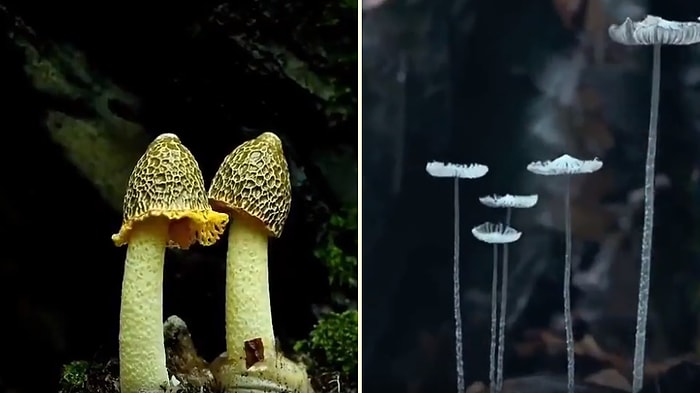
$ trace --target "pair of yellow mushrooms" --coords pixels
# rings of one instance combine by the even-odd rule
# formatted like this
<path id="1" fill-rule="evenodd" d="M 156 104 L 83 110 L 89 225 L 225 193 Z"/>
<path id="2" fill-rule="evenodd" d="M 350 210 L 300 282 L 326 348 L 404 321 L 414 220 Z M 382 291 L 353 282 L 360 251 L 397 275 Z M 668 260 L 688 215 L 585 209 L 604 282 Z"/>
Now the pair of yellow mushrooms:
<path id="1" fill-rule="evenodd" d="M 279 237 L 289 212 L 291 201 L 291 188 L 288 169 L 279 138 L 272 133 L 267 132 L 239 146 L 225 158 L 214 178 L 207 196 L 202 173 L 194 157 L 175 134 L 162 134 L 152 142 L 137 163 L 130 177 L 123 205 L 123 223 L 119 232 L 111 238 L 117 246 L 128 245 L 122 288 L 120 324 L 120 381 L 122 393 L 156 391 L 168 382 L 162 325 L 162 295 L 165 247 L 188 249 L 195 241 L 205 246 L 214 244 L 222 234 L 231 217 L 226 264 L 226 335 L 227 357 L 215 371 L 219 384 L 228 392 L 274 392 L 305 393 L 312 392 L 305 369 L 275 352 L 275 338 L 272 324 L 268 284 L 267 249 L 269 236 Z M 256 355 L 251 359 L 250 345 Z"/>

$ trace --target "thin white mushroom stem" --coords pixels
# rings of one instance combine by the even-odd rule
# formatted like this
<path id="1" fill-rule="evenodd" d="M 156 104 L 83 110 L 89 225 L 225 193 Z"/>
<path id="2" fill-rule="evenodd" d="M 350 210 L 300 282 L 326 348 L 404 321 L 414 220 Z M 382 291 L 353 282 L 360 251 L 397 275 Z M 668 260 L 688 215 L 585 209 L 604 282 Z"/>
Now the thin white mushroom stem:
<path id="1" fill-rule="evenodd" d="M 566 337 L 567 371 L 567 392 L 573 393 L 575 384 L 575 366 L 574 347 L 573 328 L 571 312 L 571 297 L 570 293 L 572 262 L 572 245 L 570 179 L 572 174 L 592 173 L 601 169 L 604 163 L 596 158 L 592 160 L 583 160 L 577 159 L 567 154 L 565 154 L 554 160 L 541 162 L 537 161 L 528 164 L 527 170 L 538 175 L 553 176 L 564 175 L 565 185 L 564 207 L 565 225 L 565 262 L 563 282 L 564 313 Z"/>
<path id="2" fill-rule="evenodd" d="M 498 282 L 498 244 L 493 243 L 493 248 L 492 284 L 491 293 L 491 324 L 490 333 L 491 337 L 490 346 L 489 373 L 490 391 L 495 392 L 496 387 L 495 383 L 496 357 L 496 347 L 497 325 L 497 302 L 498 290 L 497 286 Z"/>
<path id="3" fill-rule="evenodd" d="M 459 268 L 459 249 L 460 245 L 459 230 L 459 178 L 466 178 L 473 179 L 483 177 L 488 171 L 488 167 L 480 164 L 463 164 L 445 163 L 434 161 L 426 163 L 426 170 L 428 174 L 434 177 L 449 177 L 453 178 L 454 184 L 454 233 L 453 276 L 455 330 L 455 348 L 457 383 L 457 389 L 458 393 L 463 393 L 465 390 L 465 384 L 463 358 L 462 348 L 463 344 L 462 339 L 462 327 L 460 297 Z"/>
<path id="4" fill-rule="evenodd" d="M 574 393 L 575 366 L 574 347 L 573 328 L 571 312 L 571 299 L 570 290 L 572 263 L 571 261 L 572 247 L 572 239 L 570 195 L 570 179 L 571 175 L 564 175 L 565 185 L 565 264 L 563 284 L 564 312 L 566 339 L 567 369 L 567 389 L 569 393 Z"/>
<path id="5" fill-rule="evenodd" d="M 245 370 L 245 342 L 257 338 L 262 339 L 265 358 L 272 358 L 275 353 L 275 342 L 271 314 L 268 278 L 268 234 L 250 218 L 237 215 L 233 215 L 229 229 L 228 248 L 226 260 L 225 306 L 226 345 L 228 358 Z"/>
<path id="6" fill-rule="evenodd" d="M 454 177 L 454 240 L 453 263 L 453 291 L 454 305 L 455 327 L 455 345 L 456 361 L 457 383 L 457 393 L 463 393 L 465 390 L 464 366 L 463 362 L 462 322 L 460 299 L 460 279 L 459 256 L 460 243 L 459 220 L 459 177 Z"/>
<path id="7" fill-rule="evenodd" d="M 653 232 L 654 200 L 655 164 L 657 137 L 658 116 L 660 97 L 660 68 L 661 45 L 656 43 L 653 47 L 653 58 L 650 115 L 648 141 L 645 170 L 644 203 L 644 211 L 639 289 L 633 367 L 632 393 L 638 393 L 642 388 L 643 384 L 647 319 L 648 315 L 648 302 L 650 287 L 651 256 Z"/>
<path id="8" fill-rule="evenodd" d="M 505 342 L 505 330 L 506 322 L 507 300 L 508 272 L 508 243 L 503 243 L 503 248 L 501 289 L 500 294 L 501 298 L 500 307 L 500 313 L 498 331 L 498 352 L 497 365 L 496 388 L 496 392 L 500 393 L 503 387 L 504 364 Z M 511 207 L 507 207 L 506 212 L 506 228 L 510 226 L 512 211 Z"/>
<path id="9" fill-rule="evenodd" d="M 165 247 L 168 239 L 168 220 L 164 218 L 151 218 L 135 224 L 128 243 L 122 287 L 119 344 L 120 372 L 121 393 L 134 393 L 143 389 L 155 391 L 168 382 L 163 332 L 162 328 L 163 318 L 162 297 Z"/>

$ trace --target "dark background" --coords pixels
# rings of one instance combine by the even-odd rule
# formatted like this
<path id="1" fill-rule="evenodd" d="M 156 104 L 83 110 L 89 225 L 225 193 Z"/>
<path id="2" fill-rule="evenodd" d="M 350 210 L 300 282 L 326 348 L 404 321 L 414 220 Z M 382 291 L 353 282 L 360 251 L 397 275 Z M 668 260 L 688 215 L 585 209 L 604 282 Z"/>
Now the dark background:
<path id="1" fill-rule="evenodd" d="M 651 48 L 626 48 L 609 42 L 607 25 L 652 14 L 673 20 L 692 21 L 700 14 L 699 1 L 567 1 L 390 0 L 364 2 L 363 19 L 363 384 L 366 393 L 455 391 L 452 279 L 452 181 L 428 177 L 424 167 L 429 160 L 487 164 L 491 171 L 482 179 L 461 181 L 461 271 L 466 383 L 487 379 L 491 247 L 473 240 L 468 230 L 484 221 L 499 221 L 504 213 L 480 206 L 476 197 L 494 193 L 540 194 L 540 202 L 535 209 L 515 212 L 513 225 L 524 233 L 521 240 L 512 246 L 505 378 L 544 372 L 565 373 L 564 357 L 554 362 L 519 358 L 512 349 L 533 329 L 545 329 L 562 336 L 563 215 L 563 186 L 556 178 L 539 178 L 524 170 L 530 161 L 552 159 L 566 153 L 586 160 L 598 156 L 606 163 L 599 173 L 577 178 L 573 184 L 574 278 L 574 312 L 580 321 L 576 332 L 588 331 L 605 350 L 631 360 L 635 323 L 642 210 L 641 205 L 649 111 Z M 657 165 L 657 193 L 647 356 L 654 362 L 695 351 L 699 337 L 697 304 L 700 279 L 698 247 L 698 140 L 700 129 L 700 46 L 662 48 L 662 84 Z"/>
<path id="2" fill-rule="evenodd" d="M 316 321 L 315 307 L 332 303 L 326 266 L 313 256 L 324 224 L 332 213 L 357 202 L 356 39 L 356 10 L 341 9 L 339 3 L 313 5 L 285 2 L 185 2 L 152 4 L 128 2 L 76 2 L 1 1 L 0 6 L 0 102 L 2 190 L 0 194 L 0 229 L 4 246 L 0 260 L 0 392 L 55 392 L 62 364 L 79 359 L 101 361 L 116 356 L 121 278 L 126 248 L 115 248 L 109 237 L 121 227 L 120 196 L 131 168 L 150 140 L 162 132 L 175 132 L 198 160 L 207 184 L 225 155 L 243 141 L 272 130 L 282 138 L 294 181 L 292 210 L 282 238 L 272 241 L 270 261 L 271 297 L 276 331 L 285 346 L 306 337 Z M 223 352 L 224 242 L 212 247 L 167 253 L 164 301 L 165 315 L 177 314 L 188 323 L 199 351 L 208 360 Z M 285 53 L 297 59 L 294 71 L 306 67 L 300 78 L 290 77 L 277 60 L 285 60 Z M 308 76 L 324 82 L 309 87 L 299 82 Z"/>

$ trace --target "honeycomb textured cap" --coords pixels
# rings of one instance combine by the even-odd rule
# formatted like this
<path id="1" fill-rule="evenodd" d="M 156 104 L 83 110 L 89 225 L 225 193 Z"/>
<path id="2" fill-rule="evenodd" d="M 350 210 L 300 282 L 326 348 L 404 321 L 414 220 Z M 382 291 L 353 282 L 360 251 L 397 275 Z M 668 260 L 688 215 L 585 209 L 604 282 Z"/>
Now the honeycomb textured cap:
<path id="1" fill-rule="evenodd" d="M 208 202 L 202 173 L 193 155 L 174 134 L 162 134 L 152 141 L 145 152 L 138 161 L 131 174 L 123 203 L 123 222 L 119 232 L 111 237 L 116 246 L 127 244 L 134 225 L 150 217 L 164 217 L 170 220 L 169 231 L 169 242 L 166 246 L 187 249 L 196 241 L 205 246 L 215 243 L 224 231 L 228 220 L 228 215 L 213 211 Z"/>
<path id="2" fill-rule="evenodd" d="M 274 133 L 266 132 L 256 138 L 243 143 L 233 150 L 224 160 L 213 179 L 209 192 L 209 199 L 215 209 L 221 211 L 234 212 L 252 217 L 260 221 L 273 237 L 280 237 L 289 212 L 291 203 L 291 185 L 288 167 L 284 155 L 281 141 Z"/>

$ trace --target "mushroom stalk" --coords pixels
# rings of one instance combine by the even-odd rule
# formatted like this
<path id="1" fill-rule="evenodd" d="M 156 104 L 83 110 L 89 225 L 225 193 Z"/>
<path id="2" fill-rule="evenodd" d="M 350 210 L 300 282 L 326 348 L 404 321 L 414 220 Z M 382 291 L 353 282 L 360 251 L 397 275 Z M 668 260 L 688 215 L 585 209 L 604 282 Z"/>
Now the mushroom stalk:
<path id="1" fill-rule="evenodd" d="M 498 290 L 497 286 L 498 280 L 498 244 L 493 244 L 493 257 L 492 276 L 491 299 L 491 308 L 490 347 L 489 372 L 490 392 L 495 392 L 497 388 L 496 385 L 495 373 L 496 367 L 496 352 L 497 320 L 497 302 Z"/>
<path id="2" fill-rule="evenodd" d="M 119 345 L 121 393 L 133 393 L 145 389 L 155 391 L 168 382 L 162 325 L 162 301 L 165 246 L 168 240 L 168 221 L 163 218 L 152 218 L 135 225 L 131 234 L 126 255 L 125 267 L 122 286 Z"/>
<path id="3" fill-rule="evenodd" d="M 232 217 L 229 230 L 226 275 L 226 312 L 225 316 L 227 353 L 230 360 L 244 360 L 240 363 L 245 367 L 245 355 L 244 342 L 257 338 L 262 339 L 265 358 L 273 358 L 275 350 L 275 341 L 271 315 L 268 278 L 268 234 L 258 225 L 248 218 L 237 215 Z"/>
<path id="4" fill-rule="evenodd" d="M 660 102 L 660 68 L 661 44 L 654 44 L 653 49 L 652 84 L 651 89 L 651 105 L 646 163 L 645 169 L 644 206 L 644 211 L 641 258 L 640 278 L 634 352 L 632 393 L 636 393 L 640 391 L 643 385 L 646 336 L 646 328 L 648 312 L 648 302 L 650 287 L 651 254 L 653 233 L 654 199 L 655 165 L 659 102 Z"/>
<path id="5" fill-rule="evenodd" d="M 460 251 L 459 214 L 460 216 L 459 205 L 459 177 L 454 177 L 454 240 L 453 263 L 453 296 L 455 324 L 455 341 L 456 361 L 457 383 L 457 393 L 463 393 L 465 390 L 465 386 L 463 356 L 462 327 L 462 323 L 460 299 L 461 295 L 460 286 L 460 268 L 459 263 Z"/>
<path id="6" fill-rule="evenodd" d="M 488 222 L 472 228 L 472 234 L 479 240 L 493 245 L 492 287 L 491 296 L 491 337 L 489 371 L 490 387 L 489 391 L 493 393 L 500 393 L 502 388 L 502 376 L 503 352 L 499 349 L 504 347 L 502 344 L 497 348 L 496 340 L 497 322 L 497 298 L 498 254 L 498 245 L 515 242 L 521 237 L 522 233 L 501 223 L 497 224 Z M 501 328 L 498 340 L 502 343 L 504 339 L 503 327 Z M 505 325 L 504 313 L 502 312 L 500 322 L 501 327 Z M 494 367 L 494 362 L 498 350 L 498 362 L 496 367 Z M 505 296 L 507 292 L 503 289 L 501 295 L 502 300 Z M 501 302 L 502 311 L 505 303 Z M 507 282 L 504 282 L 503 288 L 507 286 Z M 505 269 L 507 272 L 507 264 L 504 264 Z"/>
<path id="7" fill-rule="evenodd" d="M 570 290 L 572 263 L 572 239 L 570 193 L 570 175 L 565 175 L 566 188 L 565 195 L 565 264 L 563 286 L 564 308 L 564 312 L 566 339 L 567 369 L 567 388 L 569 393 L 574 393 L 575 365 L 573 327 L 571 312 L 571 297 Z"/>
<path id="8" fill-rule="evenodd" d="M 504 360 L 506 318 L 507 300 L 508 272 L 508 243 L 503 243 L 502 274 L 501 289 L 500 314 L 498 326 L 498 353 L 497 364 L 496 387 L 496 392 L 500 393 L 503 388 Z M 511 207 L 508 207 L 506 213 L 506 227 L 510 226 L 512 211 Z"/>

